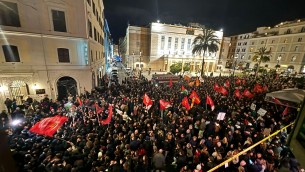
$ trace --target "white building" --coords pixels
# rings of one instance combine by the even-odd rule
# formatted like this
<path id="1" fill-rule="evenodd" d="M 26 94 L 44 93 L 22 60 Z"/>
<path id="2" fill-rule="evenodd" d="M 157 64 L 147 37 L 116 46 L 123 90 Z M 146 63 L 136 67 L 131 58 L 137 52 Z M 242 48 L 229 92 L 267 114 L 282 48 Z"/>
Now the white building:
<path id="1" fill-rule="evenodd" d="M 65 96 L 69 93 L 74 94 L 78 94 L 83 93 L 84 89 L 90 90 L 96 85 L 98 77 L 101 77 L 97 73 L 104 64 L 103 33 L 103 13 L 104 7 L 102 0 L 70 0 L 28 1 L 8 0 L 2 1 L 0 3 L 0 59 L 0 100 L 3 102 L 6 97 L 15 98 L 20 102 L 21 98 L 25 98 L 28 96 L 39 99 L 45 94 L 54 99 L 59 95 Z"/>
<path id="2" fill-rule="evenodd" d="M 142 67 L 146 69 L 161 71 L 170 71 L 170 66 L 175 63 L 182 62 L 183 65 L 187 63 L 190 65 L 192 72 L 200 72 L 202 61 L 202 55 L 192 55 L 192 43 L 195 37 L 203 33 L 201 27 L 196 26 L 193 24 L 189 26 L 175 25 L 166 24 L 158 23 L 151 23 L 148 27 L 144 27 L 128 26 L 126 34 L 126 40 L 127 48 L 126 55 L 128 59 L 129 66 Z M 212 72 L 216 70 L 217 63 L 219 58 L 220 50 L 215 53 L 206 52 L 205 57 L 205 71 Z M 223 35 L 223 31 L 215 31 L 216 36 L 218 37 L 221 43 Z M 219 50 L 221 47 L 219 44 Z"/>

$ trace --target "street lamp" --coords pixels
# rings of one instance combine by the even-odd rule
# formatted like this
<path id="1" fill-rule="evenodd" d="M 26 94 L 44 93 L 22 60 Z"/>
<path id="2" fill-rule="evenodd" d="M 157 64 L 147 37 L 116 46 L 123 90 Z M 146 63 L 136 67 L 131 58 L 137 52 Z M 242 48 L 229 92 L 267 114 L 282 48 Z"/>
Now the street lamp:
<path id="1" fill-rule="evenodd" d="M 233 73 L 233 78 L 235 74 L 236 63 L 237 65 L 238 54 L 235 54 L 237 55 L 233 58 L 235 59 Z"/>

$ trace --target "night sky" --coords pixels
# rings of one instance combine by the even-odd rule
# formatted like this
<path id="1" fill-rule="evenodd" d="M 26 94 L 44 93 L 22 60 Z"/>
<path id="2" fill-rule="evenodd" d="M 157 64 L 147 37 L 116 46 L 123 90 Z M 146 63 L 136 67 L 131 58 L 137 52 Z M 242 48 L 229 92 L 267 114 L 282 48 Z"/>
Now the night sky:
<path id="1" fill-rule="evenodd" d="M 173 24 L 177 24 L 179 23 L 185 25 L 190 22 L 197 22 L 217 30 L 223 28 L 225 36 L 255 31 L 256 27 L 263 26 L 273 26 L 283 21 L 305 18 L 305 0 L 104 0 L 105 12 L 105 16 L 108 22 L 113 39 L 117 43 L 119 37 L 123 37 L 126 32 L 127 24 L 139 26 L 146 26 L 153 21 L 160 19 L 161 23 Z"/>

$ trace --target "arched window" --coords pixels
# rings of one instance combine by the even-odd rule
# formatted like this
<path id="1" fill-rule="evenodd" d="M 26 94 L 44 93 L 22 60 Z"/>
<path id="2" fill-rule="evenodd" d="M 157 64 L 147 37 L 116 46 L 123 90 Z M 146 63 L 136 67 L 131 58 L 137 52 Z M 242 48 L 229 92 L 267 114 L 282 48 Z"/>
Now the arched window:
<path id="1" fill-rule="evenodd" d="M 301 32 L 305 32 L 305 27 L 302 27 Z"/>
<path id="2" fill-rule="evenodd" d="M 290 34 L 291 33 L 291 29 L 287 29 L 286 34 Z"/>

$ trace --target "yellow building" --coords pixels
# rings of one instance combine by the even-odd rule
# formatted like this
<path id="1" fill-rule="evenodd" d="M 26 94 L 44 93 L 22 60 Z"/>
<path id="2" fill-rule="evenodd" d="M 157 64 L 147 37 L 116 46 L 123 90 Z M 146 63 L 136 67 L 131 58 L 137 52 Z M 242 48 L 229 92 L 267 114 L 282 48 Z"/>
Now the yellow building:
<path id="1" fill-rule="evenodd" d="M 236 59 L 243 67 L 248 68 L 253 68 L 256 63 L 252 62 L 252 58 L 258 50 L 259 48 L 264 47 L 271 51 L 270 61 L 266 63 L 263 63 L 260 65 L 271 69 L 275 69 L 278 64 L 281 71 L 289 70 L 291 72 L 298 72 L 305 73 L 305 19 L 298 19 L 298 20 L 283 22 L 273 27 L 258 27 L 255 32 L 242 34 L 234 36 L 231 36 L 231 46 L 228 53 L 228 61 Z"/>
<path id="2" fill-rule="evenodd" d="M 153 23 L 146 27 L 128 26 L 125 39 L 126 41 L 126 55 L 128 67 L 133 67 L 136 69 L 140 67 L 146 69 L 150 69 L 154 71 L 170 71 L 170 67 L 172 64 L 180 62 L 184 65 L 187 63 L 191 66 L 191 72 L 200 72 L 202 61 L 202 55 L 192 55 L 192 43 L 195 37 L 202 33 L 202 26 L 199 27 L 198 24 L 193 23 L 188 26 L 164 24 L 160 23 Z M 206 52 L 205 57 L 205 67 L 206 71 L 212 72 L 216 70 L 217 63 L 219 58 L 220 50 L 215 53 Z M 215 31 L 216 36 L 218 37 L 221 43 L 223 35 L 223 31 Z M 219 45 L 219 49 L 221 49 L 221 45 Z"/>
<path id="3" fill-rule="evenodd" d="M 0 50 L 0 101 L 3 102 L 6 97 L 15 98 L 20 101 L 28 96 L 39 99 L 45 94 L 54 99 L 59 95 L 64 96 L 69 93 L 74 94 L 78 94 L 83 93 L 84 89 L 89 90 L 96 86 L 97 80 L 105 63 L 104 58 L 103 38 L 104 10 L 103 2 L 100 0 L 60 0 L 36 1 L 0 0 Z"/>

